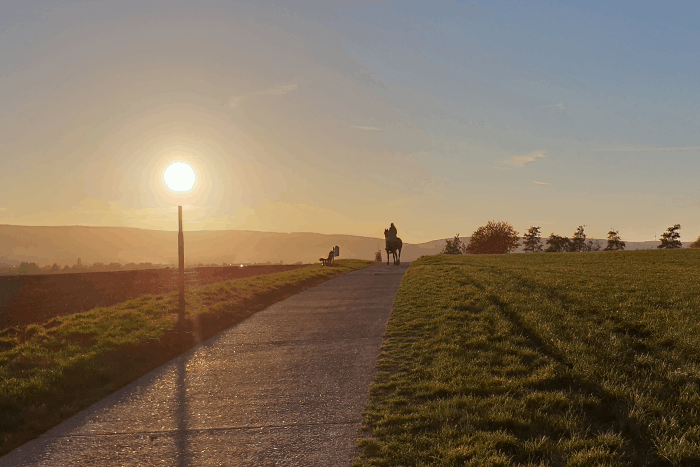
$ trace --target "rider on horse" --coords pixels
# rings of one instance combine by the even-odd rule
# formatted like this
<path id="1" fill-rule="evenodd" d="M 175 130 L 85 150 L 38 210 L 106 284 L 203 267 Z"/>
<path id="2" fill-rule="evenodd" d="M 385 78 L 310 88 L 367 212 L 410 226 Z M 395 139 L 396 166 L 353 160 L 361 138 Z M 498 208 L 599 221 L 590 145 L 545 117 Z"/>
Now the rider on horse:
<path id="1" fill-rule="evenodd" d="M 389 229 L 389 238 L 393 240 L 397 238 L 397 229 L 394 225 L 394 223 L 391 223 L 391 225 Z"/>
<path id="2" fill-rule="evenodd" d="M 401 239 L 397 237 L 397 229 L 392 222 L 389 229 L 385 229 L 385 242 L 387 254 L 387 266 L 389 263 L 389 253 L 393 254 L 394 260 L 394 264 L 396 265 L 400 264 L 400 255 L 402 247 L 402 243 Z"/>

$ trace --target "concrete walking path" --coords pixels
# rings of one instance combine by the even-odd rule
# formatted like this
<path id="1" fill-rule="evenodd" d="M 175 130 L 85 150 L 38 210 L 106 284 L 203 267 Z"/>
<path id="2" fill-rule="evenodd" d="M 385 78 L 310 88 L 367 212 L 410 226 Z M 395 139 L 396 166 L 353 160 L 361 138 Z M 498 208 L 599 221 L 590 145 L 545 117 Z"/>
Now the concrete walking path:
<path id="1" fill-rule="evenodd" d="M 394 266 L 383 263 L 337 277 L 271 306 L 212 338 L 0 459 L 0 466 L 148 466 L 152 465 L 177 466 L 348 466 L 355 455 L 360 426 L 385 329 L 399 285 L 408 265 Z"/>

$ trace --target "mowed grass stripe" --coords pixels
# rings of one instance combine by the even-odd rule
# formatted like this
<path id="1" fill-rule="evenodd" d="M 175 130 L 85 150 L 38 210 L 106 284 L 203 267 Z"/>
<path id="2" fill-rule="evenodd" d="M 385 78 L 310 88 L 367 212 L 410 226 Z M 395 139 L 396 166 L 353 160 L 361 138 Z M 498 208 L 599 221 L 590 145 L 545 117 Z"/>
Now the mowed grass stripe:
<path id="1" fill-rule="evenodd" d="M 327 278 L 367 266 L 374 262 L 361 260 L 338 260 L 333 268 L 315 265 L 283 272 L 212 284 L 187 291 L 186 319 L 190 337 L 183 339 L 182 333 L 174 330 L 178 316 L 178 293 L 147 295 L 112 306 L 55 318 L 44 325 L 31 325 L 23 329 L 12 328 L 0 330 L 0 455 L 33 438 L 191 347 L 194 342 L 192 334 L 205 338 L 243 319 L 272 303 Z"/>
<path id="2" fill-rule="evenodd" d="M 623 466 L 700 465 L 700 252 L 687 250 L 573 254 L 544 254 L 489 256 L 435 256 L 414 261 L 403 279 L 394 305 L 364 421 L 367 437 L 361 440 L 356 466 L 419 466 L 436 465 Z"/>

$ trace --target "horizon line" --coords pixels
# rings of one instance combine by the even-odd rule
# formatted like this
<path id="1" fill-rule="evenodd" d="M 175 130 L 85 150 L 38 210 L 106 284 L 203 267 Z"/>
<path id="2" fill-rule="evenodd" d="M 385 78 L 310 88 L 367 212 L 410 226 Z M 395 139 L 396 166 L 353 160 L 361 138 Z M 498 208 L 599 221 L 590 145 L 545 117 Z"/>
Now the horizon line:
<path id="1" fill-rule="evenodd" d="M 125 226 L 97 226 L 73 224 L 69 225 L 40 225 L 0 224 L 0 227 L 46 228 L 66 228 L 75 227 L 105 229 L 132 229 L 155 232 L 177 233 L 177 229 L 171 230 Z M 377 239 L 381 241 L 381 237 L 372 237 L 364 235 L 341 233 L 325 234 L 325 233 L 306 231 L 298 231 L 286 232 L 280 231 L 258 230 L 239 229 L 231 228 L 232 229 L 206 230 L 184 230 L 189 233 L 200 232 L 229 232 L 233 231 L 240 232 L 272 233 L 289 235 L 294 234 L 310 234 L 328 236 L 343 236 L 358 237 L 372 239 Z M 416 243 L 406 242 L 408 244 L 416 245 L 452 239 L 454 236 L 449 237 L 439 238 Z M 624 240 L 625 242 L 634 243 L 650 243 L 660 242 L 659 238 L 652 240 L 643 240 L 639 241 L 629 240 Z M 606 238 L 587 237 L 586 239 L 606 241 Z M 472 236 L 460 236 L 460 239 L 470 239 Z M 693 243 L 694 239 L 687 241 L 682 241 L 682 243 Z M 548 237 L 542 236 L 541 239 L 544 243 Z M 519 239 L 524 239 L 524 236 L 518 236 Z"/>

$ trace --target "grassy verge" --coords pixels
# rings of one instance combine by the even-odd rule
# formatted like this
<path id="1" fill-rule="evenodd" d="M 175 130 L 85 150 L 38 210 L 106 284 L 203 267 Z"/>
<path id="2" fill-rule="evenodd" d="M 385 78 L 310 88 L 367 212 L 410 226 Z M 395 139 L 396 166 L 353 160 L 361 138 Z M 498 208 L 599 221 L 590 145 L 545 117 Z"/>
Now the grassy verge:
<path id="1" fill-rule="evenodd" d="M 674 251 L 484 256 L 436 256 L 412 262 L 399 289 L 365 416 L 366 438 L 359 440 L 360 452 L 353 466 L 687 466 L 700 464 L 700 251 Z"/>
<path id="2" fill-rule="evenodd" d="M 359 260 L 340 260 L 332 267 L 311 266 L 284 272 L 219 283 L 188 290 L 185 324 L 176 326 L 178 311 L 178 292 L 159 295 L 147 295 L 114 306 L 56 318 L 42 326 L 33 324 L 24 329 L 11 328 L 0 331 L 0 456 L 8 452 L 193 346 L 198 342 L 240 321 L 271 304 L 337 275 L 367 266 L 374 262 Z"/>

